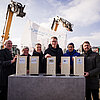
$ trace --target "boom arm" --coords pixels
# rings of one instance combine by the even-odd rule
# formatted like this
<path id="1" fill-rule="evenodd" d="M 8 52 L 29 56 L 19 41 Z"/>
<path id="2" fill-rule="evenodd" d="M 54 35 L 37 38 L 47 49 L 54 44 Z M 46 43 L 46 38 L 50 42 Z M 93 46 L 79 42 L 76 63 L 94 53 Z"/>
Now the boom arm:
<path id="1" fill-rule="evenodd" d="M 51 28 L 53 30 L 54 28 L 54 32 L 55 30 L 56 32 L 60 21 L 62 23 L 63 27 L 65 27 L 67 30 L 72 32 L 73 31 L 72 28 L 72 24 L 68 21 L 62 18 L 59 18 L 57 15 L 57 19 L 54 18 Z"/>
<path id="2" fill-rule="evenodd" d="M 9 37 L 9 33 L 12 20 L 13 14 L 13 12 L 9 11 L 8 12 L 8 16 L 6 28 L 6 30 L 4 26 L 4 28 L 2 37 L 3 49 L 4 47 L 4 43 L 6 39 L 7 41 Z"/>

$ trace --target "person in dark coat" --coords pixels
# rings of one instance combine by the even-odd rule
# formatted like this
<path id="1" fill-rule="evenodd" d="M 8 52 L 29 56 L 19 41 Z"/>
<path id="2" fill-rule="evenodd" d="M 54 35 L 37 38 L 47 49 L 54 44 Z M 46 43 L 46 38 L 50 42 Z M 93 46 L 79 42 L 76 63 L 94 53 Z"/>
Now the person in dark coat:
<path id="1" fill-rule="evenodd" d="M 27 74 L 29 74 L 29 62 L 31 54 L 30 56 L 29 52 L 29 48 L 28 47 L 24 47 L 22 50 L 23 54 L 20 56 L 27 56 Z"/>
<path id="2" fill-rule="evenodd" d="M 58 44 L 58 40 L 57 37 L 51 37 L 51 39 L 50 43 L 48 47 L 45 51 L 44 54 L 45 58 L 51 57 L 52 56 L 56 56 L 56 73 L 61 73 L 61 56 L 63 55 L 63 51 L 62 50 L 59 46 Z M 46 65 L 46 58 L 45 60 L 45 67 Z M 45 69 L 46 71 L 46 68 Z"/>
<path id="3" fill-rule="evenodd" d="M 92 93 L 93 99 L 94 100 L 99 100 L 99 80 L 100 66 L 100 55 L 99 57 L 98 53 L 96 53 L 91 50 L 91 46 L 89 42 L 87 41 L 85 41 L 82 46 L 83 46 L 83 50 L 84 62 L 84 68 L 85 70 L 84 74 L 86 75 L 84 75 L 86 79 L 86 100 L 92 100 L 91 95 Z"/>
<path id="4" fill-rule="evenodd" d="M 33 52 L 32 56 L 39 56 L 39 73 L 44 73 L 43 60 L 43 53 L 41 49 L 41 44 L 39 43 L 38 42 L 35 46 L 35 48 Z"/>
<path id="5" fill-rule="evenodd" d="M 7 40 L 5 43 L 5 49 L 0 50 L 0 100 L 7 100 L 7 95 L 8 81 L 8 76 L 16 73 L 16 63 L 15 62 L 17 57 L 16 55 L 13 59 L 11 51 L 12 45 L 12 41 L 11 40 Z"/>
<path id="6" fill-rule="evenodd" d="M 80 52 L 79 54 L 74 48 L 74 44 L 73 43 L 69 43 L 67 47 L 68 49 L 64 55 L 62 56 L 66 56 L 70 57 L 70 74 L 73 74 L 73 69 L 74 71 L 73 64 L 73 57 L 78 56 L 80 56 Z"/>

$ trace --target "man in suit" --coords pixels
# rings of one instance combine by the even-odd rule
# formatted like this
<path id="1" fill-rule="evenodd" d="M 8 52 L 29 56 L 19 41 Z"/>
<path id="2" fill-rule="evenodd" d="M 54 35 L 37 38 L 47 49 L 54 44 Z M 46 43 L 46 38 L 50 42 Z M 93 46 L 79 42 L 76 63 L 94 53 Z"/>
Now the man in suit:
<path id="1" fill-rule="evenodd" d="M 11 40 L 7 40 L 5 43 L 5 49 L 0 50 L 0 100 L 7 100 L 7 95 L 8 81 L 8 76 L 14 74 L 16 71 L 16 67 L 15 64 L 16 66 L 15 62 L 17 57 L 16 55 L 13 59 L 11 51 L 12 45 L 12 41 Z"/>

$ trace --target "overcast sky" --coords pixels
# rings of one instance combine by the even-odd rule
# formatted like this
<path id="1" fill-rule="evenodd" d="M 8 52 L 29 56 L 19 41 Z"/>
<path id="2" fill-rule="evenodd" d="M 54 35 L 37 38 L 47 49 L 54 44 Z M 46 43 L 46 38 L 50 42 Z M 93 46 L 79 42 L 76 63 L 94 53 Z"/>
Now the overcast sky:
<path id="1" fill-rule="evenodd" d="M 80 48 L 78 47 L 86 40 L 90 41 L 91 45 L 94 46 L 100 46 L 100 0 L 16 0 L 14 1 L 20 2 L 25 5 L 26 5 L 25 9 L 26 15 L 23 19 L 21 18 L 19 18 L 14 15 L 13 18 L 10 30 L 10 37 L 12 40 L 14 44 L 19 44 L 21 39 L 21 36 L 23 32 L 26 22 L 27 24 L 27 19 L 32 20 L 30 21 L 35 22 L 40 25 L 44 27 L 45 28 L 49 28 L 50 30 L 52 22 L 54 17 L 59 16 L 66 19 L 72 23 L 73 24 L 74 24 L 73 28 L 73 32 L 68 32 L 66 29 L 67 35 L 67 43 L 72 42 L 74 43 L 76 48 Z M 10 2 L 10 0 L 0 0 L 0 36 L 2 35 L 3 31 L 4 24 L 6 15 L 7 7 L 7 6 Z M 58 28 L 60 28 L 59 26 Z M 1 41 L 1 37 L 0 39 Z"/>

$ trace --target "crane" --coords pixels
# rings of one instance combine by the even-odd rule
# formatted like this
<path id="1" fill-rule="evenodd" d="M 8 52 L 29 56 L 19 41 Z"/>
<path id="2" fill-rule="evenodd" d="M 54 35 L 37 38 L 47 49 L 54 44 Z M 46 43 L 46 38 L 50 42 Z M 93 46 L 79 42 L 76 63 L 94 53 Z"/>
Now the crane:
<path id="1" fill-rule="evenodd" d="M 67 20 L 62 18 L 58 16 L 56 17 L 58 18 L 54 18 L 51 28 L 52 30 L 57 31 L 57 29 L 60 21 L 62 23 L 63 27 L 65 27 L 67 30 L 72 32 L 73 31 L 72 28 L 73 24 L 72 24 L 68 21 Z"/>
<path id="2" fill-rule="evenodd" d="M 8 4 L 6 16 L 6 19 L 3 31 L 3 35 L 1 36 L 2 38 L 2 48 L 4 48 L 4 43 L 7 39 L 8 40 L 9 37 L 9 33 L 11 25 L 13 14 L 16 13 L 16 16 L 24 18 L 23 17 L 27 14 L 24 12 L 23 11 L 25 7 L 25 4 L 24 6 L 20 3 L 19 2 L 15 2 L 12 0 L 11 1 L 11 2 L 12 3 Z"/>

